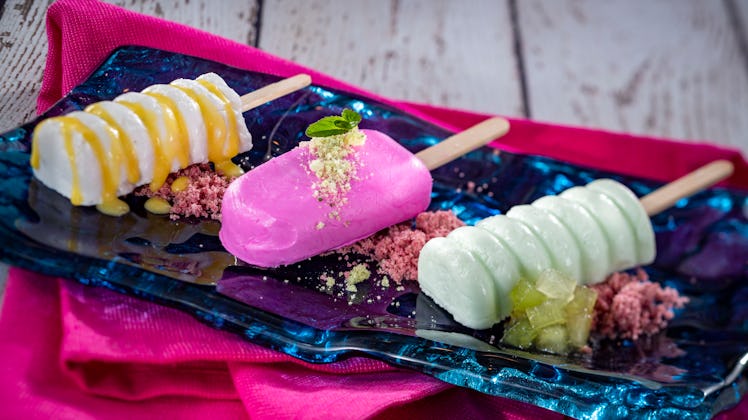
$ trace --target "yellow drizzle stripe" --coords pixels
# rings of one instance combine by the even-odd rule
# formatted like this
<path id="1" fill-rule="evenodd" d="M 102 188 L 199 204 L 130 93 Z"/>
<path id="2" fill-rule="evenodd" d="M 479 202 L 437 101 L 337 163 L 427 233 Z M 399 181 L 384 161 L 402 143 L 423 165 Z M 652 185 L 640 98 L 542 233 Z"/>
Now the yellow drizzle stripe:
<path id="1" fill-rule="evenodd" d="M 50 120 L 45 120 L 39 124 L 35 127 L 32 138 L 32 146 L 30 158 L 30 164 L 32 168 L 37 169 L 39 168 L 39 162 L 40 158 L 39 157 L 38 132 L 42 125 L 46 124 Z"/>
<path id="2" fill-rule="evenodd" d="M 139 166 L 139 162 L 135 150 L 134 143 L 127 133 L 107 111 L 101 106 L 101 102 L 97 102 L 87 107 L 84 111 L 99 117 L 105 121 L 110 127 L 116 131 L 118 136 L 122 143 L 123 153 L 129 182 L 135 184 L 140 180 L 141 176 Z"/>
<path id="3" fill-rule="evenodd" d="M 153 146 L 154 162 L 153 176 L 150 185 L 151 191 L 156 191 L 163 185 L 171 170 L 171 161 L 166 154 L 164 144 L 169 140 L 161 138 L 159 127 L 159 118 L 155 113 L 147 109 L 142 105 L 138 103 L 123 101 L 116 101 L 127 107 L 137 114 L 146 127 Z"/>
<path id="4" fill-rule="evenodd" d="M 224 145 L 221 153 L 224 159 L 230 159 L 239 153 L 239 139 L 235 114 L 230 101 L 216 85 L 206 80 L 198 80 L 196 81 L 205 87 L 213 94 L 220 99 L 224 106 L 224 109 L 227 116 L 228 124 L 228 131 L 226 141 L 229 143 Z"/>
<path id="5" fill-rule="evenodd" d="M 108 128 L 111 148 L 107 151 L 100 139 L 93 130 L 88 127 L 75 117 L 64 116 L 55 118 L 60 123 L 66 150 L 71 167 L 72 177 L 72 183 L 71 202 L 75 205 L 79 205 L 83 202 L 80 187 L 80 180 L 73 142 L 73 132 L 79 133 L 84 141 L 88 144 L 99 163 L 102 179 L 102 204 L 116 200 L 117 189 L 119 182 L 119 169 L 122 159 L 122 150 L 115 131 Z"/>
<path id="6" fill-rule="evenodd" d="M 61 117 L 59 120 L 60 121 L 62 134 L 64 141 L 65 149 L 67 154 L 72 176 L 71 185 L 71 197 L 70 197 L 72 204 L 79 205 L 83 202 L 80 186 L 80 179 L 76 162 L 76 157 L 70 125 L 65 123 L 68 122 Z M 63 117 L 69 120 L 73 119 L 69 117 Z"/>
<path id="7" fill-rule="evenodd" d="M 206 126 L 208 158 L 211 162 L 218 162 L 224 160 L 223 152 L 223 145 L 227 130 L 226 122 L 220 113 L 218 107 L 207 98 L 193 90 L 184 86 L 172 85 L 184 92 L 198 104 Z"/>
<path id="8" fill-rule="evenodd" d="M 163 94 L 154 92 L 144 92 L 142 93 L 154 98 L 162 108 L 170 137 L 168 143 L 170 147 L 169 161 L 171 162 L 175 156 L 178 158 L 180 163 L 180 167 L 184 168 L 190 165 L 190 144 L 184 116 L 179 110 L 175 101 L 171 98 Z"/>

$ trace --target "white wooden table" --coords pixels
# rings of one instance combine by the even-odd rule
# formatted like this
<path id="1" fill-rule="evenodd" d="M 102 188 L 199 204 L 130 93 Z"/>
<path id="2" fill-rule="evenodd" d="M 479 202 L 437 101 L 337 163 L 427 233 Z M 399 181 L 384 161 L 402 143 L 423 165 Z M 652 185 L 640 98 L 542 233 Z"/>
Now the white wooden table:
<path id="1" fill-rule="evenodd" d="M 109 0 L 125 8 L 193 26 L 273 53 L 389 97 L 490 113 L 694 141 L 706 141 L 736 148 L 748 155 L 748 0 L 366 0 Z M 47 1 L 6 0 L 0 14 L 0 133 L 30 119 L 35 113 L 35 102 L 41 80 L 47 46 L 44 24 Z M 0 265 L 0 285 L 4 284 L 6 266 Z"/>

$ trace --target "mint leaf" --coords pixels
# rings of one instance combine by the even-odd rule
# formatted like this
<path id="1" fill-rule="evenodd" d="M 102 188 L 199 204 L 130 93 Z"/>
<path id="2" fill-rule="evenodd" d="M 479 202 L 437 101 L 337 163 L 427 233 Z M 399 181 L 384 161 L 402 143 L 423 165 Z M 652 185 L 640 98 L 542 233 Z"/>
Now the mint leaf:
<path id="1" fill-rule="evenodd" d="M 308 137 L 326 137 L 343 134 L 357 127 L 358 123 L 362 120 L 361 115 L 354 111 L 349 109 L 344 109 L 341 114 L 341 116 L 330 116 L 324 117 L 318 121 L 309 125 L 305 132 Z"/>
<path id="2" fill-rule="evenodd" d="M 362 119 L 361 115 L 354 111 L 349 109 L 344 109 L 342 112 L 342 117 L 349 122 L 353 123 L 354 128 Z"/>
<path id="3" fill-rule="evenodd" d="M 334 125 L 339 128 L 345 129 L 346 131 L 351 129 L 356 126 L 354 125 L 352 126 L 350 122 L 343 120 L 336 120 L 335 122 L 334 120 Z"/>

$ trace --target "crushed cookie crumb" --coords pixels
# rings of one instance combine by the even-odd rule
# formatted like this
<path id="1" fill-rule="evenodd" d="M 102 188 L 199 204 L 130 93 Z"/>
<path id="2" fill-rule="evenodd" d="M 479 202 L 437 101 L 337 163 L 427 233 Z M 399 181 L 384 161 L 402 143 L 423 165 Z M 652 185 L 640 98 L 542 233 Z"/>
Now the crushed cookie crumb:
<path id="1" fill-rule="evenodd" d="M 379 265 L 379 272 L 388 276 L 386 282 L 389 286 L 390 279 L 399 285 L 405 280 L 417 280 L 417 262 L 421 250 L 427 241 L 435 237 L 443 237 L 456 228 L 465 225 L 451 210 L 423 212 L 416 216 L 414 228 L 412 222 L 406 222 L 395 225 L 381 231 L 350 246 L 343 248 L 337 252 L 347 253 L 353 252 L 365 255 L 378 261 Z M 383 287 L 386 281 L 382 279 Z"/>
<path id="2" fill-rule="evenodd" d="M 193 217 L 220 220 L 221 204 L 224 192 L 233 178 L 229 178 L 213 170 L 208 163 L 192 165 L 169 175 L 159 190 L 152 192 L 149 185 L 138 187 L 134 192 L 134 196 L 144 196 L 150 198 L 159 198 L 171 205 L 169 216 L 172 221 L 187 217 Z"/>
<path id="3" fill-rule="evenodd" d="M 674 309 L 681 308 L 690 300 L 686 297 L 680 296 L 677 290 L 669 287 L 663 287 L 658 283 L 650 281 L 647 274 L 643 269 L 638 269 L 634 275 L 624 272 L 613 273 L 602 283 L 592 285 L 591 288 L 597 292 L 597 298 L 591 330 L 611 339 L 628 338 L 635 340 L 641 336 L 653 335 L 666 327 L 669 320 L 674 317 Z"/>

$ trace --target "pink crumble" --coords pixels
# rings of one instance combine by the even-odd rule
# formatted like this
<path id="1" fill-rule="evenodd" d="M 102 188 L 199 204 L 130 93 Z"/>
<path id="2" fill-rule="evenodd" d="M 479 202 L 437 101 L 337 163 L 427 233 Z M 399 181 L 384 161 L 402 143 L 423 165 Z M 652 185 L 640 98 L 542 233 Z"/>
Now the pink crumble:
<path id="1" fill-rule="evenodd" d="M 394 225 L 339 251 L 340 253 L 355 252 L 376 259 L 379 264 L 380 272 L 399 284 L 406 280 L 417 280 L 417 266 L 419 253 L 427 241 L 433 238 L 446 236 L 449 232 L 465 224 L 451 211 L 436 211 L 434 212 L 423 212 L 416 216 L 414 228 L 410 221 Z"/>
<path id="2" fill-rule="evenodd" d="M 669 320 L 674 317 L 674 309 L 681 308 L 689 301 L 687 297 L 680 296 L 677 290 L 669 287 L 663 287 L 659 284 L 649 280 L 648 276 L 644 270 L 638 269 L 634 275 L 623 272 L 610 275 L 605 282 L 591 286 L 598 293 L 592 325 L 592 331 L 611 339 L 636 339 L 643 335 L 653 335 L 666 327 Z"/>
<path id="3" fill-rule="evenodd" d="M 175 220 L 185 217 L 209 218 L 216 220 L 220 220 L 221 203 L 223 195 L 231 180 L 213 170 L 209 164 L 196 164 L 180 170 L 168 176 L 164 184 L 156 192 L 152 192 L 147 184 L 135 190 L 135 196 L 158 197 L 162 198 L 171 204 L 170 219 Z M 177 192 L 172 191 L 171 185 L 178 177 L 185 177 L 189 178 L 189 184 L 184 190 Z"/>

